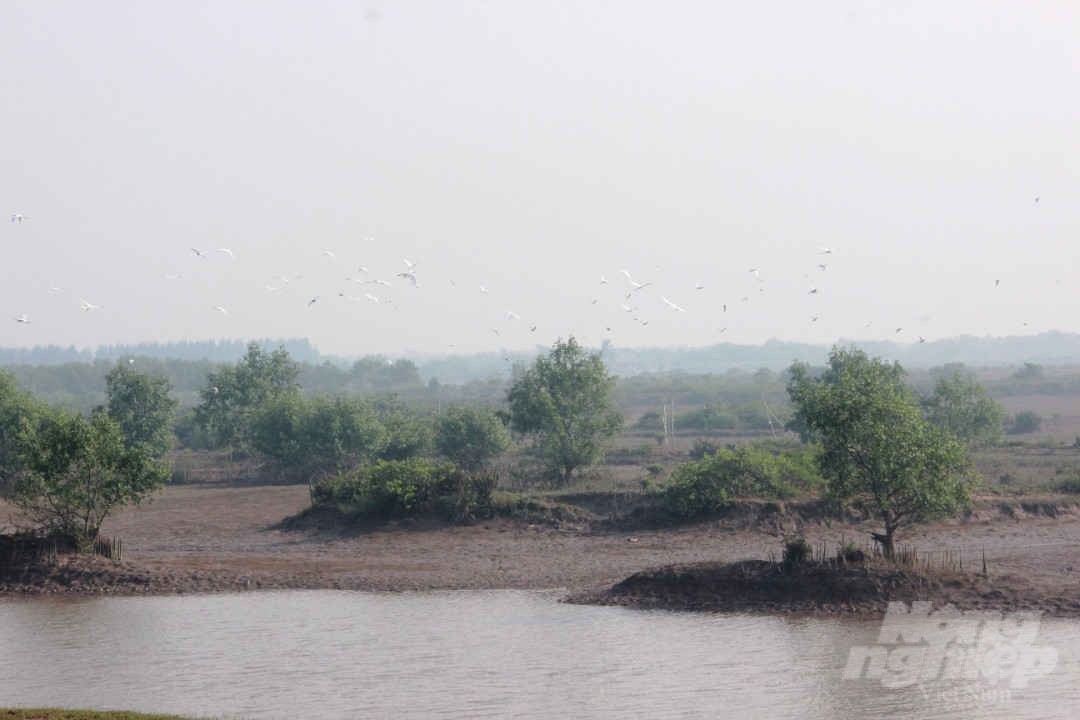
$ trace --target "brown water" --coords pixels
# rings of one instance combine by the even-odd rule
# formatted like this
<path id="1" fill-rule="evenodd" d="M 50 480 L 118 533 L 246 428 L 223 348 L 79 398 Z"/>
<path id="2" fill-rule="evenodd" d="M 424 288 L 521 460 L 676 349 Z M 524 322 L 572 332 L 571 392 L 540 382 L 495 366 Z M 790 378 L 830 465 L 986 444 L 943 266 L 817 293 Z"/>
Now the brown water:
<path id="1" fill-rule="evenodd" d="M 877 680 L 842 677 L 851 647 L 876 643 L 881 622 L 648 612 L 561 604 L 557 593 L 516 591 L 383 594 L 325 591 L 298 591 L 228 595 L 70 600 L 0 600 L 0 706 L 51 706 L 128 709 L 229 718 L 362 717 L 470 718 L 478 717 L 677 718 L 1072 718 L 1080 717 L 1080 622 L 1043 620 L 1037 642 L 1057 649 L 1055 670 L 1016 690 L 980 682 L 890 689 Z"/>

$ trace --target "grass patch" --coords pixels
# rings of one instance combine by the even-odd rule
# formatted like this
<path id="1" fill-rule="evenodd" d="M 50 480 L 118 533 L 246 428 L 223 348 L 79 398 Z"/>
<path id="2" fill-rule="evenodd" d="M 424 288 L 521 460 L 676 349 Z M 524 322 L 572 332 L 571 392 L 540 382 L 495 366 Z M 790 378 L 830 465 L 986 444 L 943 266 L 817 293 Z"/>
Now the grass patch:
<path id="1" fill-rule="evenodd" d="M 1059 486 L 1059 491 L 1071 494 L 1080 494 L 1080 476 L 1073 476 L 1063 481 Z"/>
<path id="2" fill-rule="evenodd" d="M 586 524 L 593 518 L 588 511 L 573 505 L 535 496 L 499 491 L 492 494 L 492 509 L 495 516 L 518 520 L 532 524 L 560 527 L 568 525 L 575 526 Z"/>
<path id="3" fill-rule="evenodd" d="M 0 720 L 186 720 L 181 716 L 157 714 L 148 714 L 125 711 L 105 711 L 73 710 L 53 708 L 38 708 L 34 709 L 16 708 L 5 708 L 0 710 Z"/>

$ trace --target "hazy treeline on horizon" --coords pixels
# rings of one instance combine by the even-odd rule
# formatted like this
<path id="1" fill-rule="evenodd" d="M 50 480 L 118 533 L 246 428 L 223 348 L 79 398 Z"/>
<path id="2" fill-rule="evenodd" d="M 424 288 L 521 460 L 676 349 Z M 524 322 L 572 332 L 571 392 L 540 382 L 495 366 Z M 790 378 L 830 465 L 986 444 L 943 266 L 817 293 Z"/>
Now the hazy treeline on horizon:
<path id="1" fill-rule="evenodd" d="M 731 396 L 742 402 L 765 396 L 773 403 L 785 403 L 784 372 L 796 360 L 819 368 L 827 357 L 828 347 L 776 342 L 758 346 L 719 345 L 709 348 L 622 349 L 608 344 L 599 349 L 611 373 L 622 378 L 617 390 L 617 401 L 625 408 L 669 402 L 700 404 Z M 376 354 L 353 360 L 321 355 L 308 341 L 292 339 L 254 341 L 264 350 L 284 348 L 299 367 L 298 384 L 305 395 L 361 396 L 396 395 L 407 402 L 435 408 L 457 403 L 489 405 L 502 404 L 507 386 L 516 369 L 531 363 L 542 348 L 533 353 L 460 355 L 442 358 L 390 358 Z M 72 355 L 62 348 L 40 348 L 20 353 L 17 358 L 39 362 L 9 362 L 11 356 L 0 352 L 2 371 L 10 373 L 21 388 L 52 404 L 85 411 L 105 401 L 105 375 L 119 362 L 129 362 L 140 371 L 166 377 L 183 409 L 197 405 L 210 373 L 241 358 L 247 346 L 239 342 L 158 344 L 101 348 L 98 352 Z M 1018 394 L 1064 395 L 1080 392 L 1080 336 L 1053 333 L 1032 338 L 960 339 L 922 345 L 862 344 L 863 350 L 900 363 L 909 371 L 909 383 L 924 390 L 940 375 L 958 370 L 976 377 L 996 396 Z"/>
<path id="2" fill-rule="evenodd" d="M 908 368 L 928 368 L 949 363 L 962 363 L 977 367 L 1015 366 L 1030 362 L 1046 365 L 1080 365 L 1080 334 L 1048 332 L 1030 336 L 986 337 L 962 336 L 924 343 L 840 340 L 840 345 L 852 344 L 872 355 L 898 361 Z M 818 364 L 827 354 L 830 346 L 772 340 L 760 345 L 721 343 L 704 347 L 622 347 L 606 342 L 600 349 L 611 373 L 625 378 L 636 374 L 671 372 L 708 373 L 767 368 L 778 372 L 796 361 Z M 359 359 L 375 357 L 389 362 L 405 358 L 415 365 L 424 383 L 433 379 L 442 384 L 457 384 L 509 375 L 514 363 L 528 363 L 548 349 L 539 345 L 531 351 L 436 355 L 404 353 L 393 357 L 377 354 L 349 357 L 322 354 L 307 338 L 253 339 L 264 351 L 284 348 L 295 361 L 311 365 L 328 364 L 347 370 Z M 0 348 L 0 366 L 49 366 L 73 363 L 89 364 L 133 358 L 232 364 L 244 355 L 249 341 L 231 340 L 191 341 L 100 346 L 94 349 L 54 346 L 26 348 Z"/>

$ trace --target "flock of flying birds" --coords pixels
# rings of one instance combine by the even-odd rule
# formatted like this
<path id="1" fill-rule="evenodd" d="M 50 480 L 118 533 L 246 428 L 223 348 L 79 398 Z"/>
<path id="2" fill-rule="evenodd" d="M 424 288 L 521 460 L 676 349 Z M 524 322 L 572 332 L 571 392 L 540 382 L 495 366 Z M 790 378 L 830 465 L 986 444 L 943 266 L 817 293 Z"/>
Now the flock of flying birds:
<path id="1" fill-rule="evenodd" d="M 351 302 L 396 306 L 393 300 L 379 288 L 390 288 L 393 283 L 389 280 L 372 277 L 368 267 L 360 265 L 354 274 L 345 277 L 346 282 L 356 286 L 355 294 L 343 290 L 337 293 L 339 297 Z M 623 269 L 618 271 L 625 286 L 619 308 L 641 326 L 648 326 L 649 322 L 639 302 L 644 296 L 644 291 L 654 287 L 654 282 L 637 280 L 629 270 Z M 413 289 L 421 289 L 417 263 L 403 257 L 401 267 L 393 276 L 405 282 Z M 217 255 L 236 261 L 236 253 L 229 247 L 209 249 L 191 247 L 190 251 L 197 260 L 206 261 Z M 271 294 L 280 292 L 292 283 L 303 278 L 302 274 L 288 275 L 274 275 L 264 286 L 264 291 Z M 831 248 L 823 247 L 818 249 L 816 267 L 822 274 L 830 267 L 826 260 L 834 254 Z M 673 313 L 686 313 L 688 309 L 664 295 L 659 295 L 660 302 Z M 79 307 L 82 312 L 91 313 L 102 309 L 102 306 L 79 297 Z M 760 267 L 751 267 L 747 271 L 756 280 L 759 293 L 765 291 Z M 10 217 L 11 223 L 21 225 L 30 218 L 22 213 L 13 213 Z M 227 317 L 231 312 L 223 305 L 214 305 L 207 309 Z M 28 326 L 32 321 L 29 315 L 23 313 L 13 317 L 17 323 Z M 521 321 L 521 316 L 512 310 L 506 310 L 505 321 Z M 320 302 L 321 295 L 305 296 L 309 308 Z M 337 254 L 328 248 L 321 251 L 323 257 L 336 261 Z M 164 275 L 165 280 L 175 281 L 183 278 L 183 274 L 177 272 Z M 811 282 L 807 294 L 811 296 L 818 295 L 819 289 Z M 53 286 L 48 289 L 51 294 L 64 293 L 63 288 Z M 610 285 L 606 275 L 600 275 L 599 285 Z M 820 314 L 811 314 L 808 321 L 815 324 L 820 318 Z M 477 287 L 480 294 L 489 294 L 488 288 L 482 284 Z M 537 332 L 537 324 L 526 323 L 531 334 Z M 695 292 L 705 290 L 705 284 L 697 283 L 694 287 Z M 497 326 L 490 329 L 496 337 L 502 333 Z M 724 303 L 719 306 L 723 314 L 727 314 L 728 306 Z M 893 333 L 899 336 L 905 329 L 898 326 Z M 744 303 L 750 300 L 749 294 L 739 298 Z M 918 343 L 926 343 L 925 337 L 917 336 Z M 718 329 L 720 335 L 727 331 L 727 326 Z M 1001 281 L 996 279 L 993 286 L 998 287 Z M 607 325 L 604 330 L 609 333 L 613 330 Z M 869 328 L 873 323 L 867 322 L 864 327 Z M 456 283 L 450 279 L 450 285 L 456 287 Z M 592 299 L 595 306 L 600 300 Z"/>

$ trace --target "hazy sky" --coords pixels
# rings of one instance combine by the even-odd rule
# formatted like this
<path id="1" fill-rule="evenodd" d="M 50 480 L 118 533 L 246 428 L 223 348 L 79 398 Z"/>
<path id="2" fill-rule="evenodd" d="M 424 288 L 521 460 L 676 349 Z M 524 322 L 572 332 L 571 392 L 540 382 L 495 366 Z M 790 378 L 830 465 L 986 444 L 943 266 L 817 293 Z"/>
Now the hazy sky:
<path id="1" fill-rule="evenodd" d="M 1080 5 L 1074 2 L 508 2 L 60 2 L 6 0 L 0 7 L 3 253 L 0 277 L 0 345 L 107 343 L 189 339 L 308 336 L 322 351 L 343 354 L 465 351 L 527 347 L 572 334 L 593 345 L 605 337 L 622 346 L 887 338 L 1080 331 Z M 652 285 L 627 300 L 623 268 Z M 418 289 L 399 276 L 405 257 L 417 263 Z M 391 280 L 392 287 L 351 283 L 346 277 Z M 303 275 L 274 293 L 282 275 Z M 102 307 L 83 313 L 80 298 Z"/>

